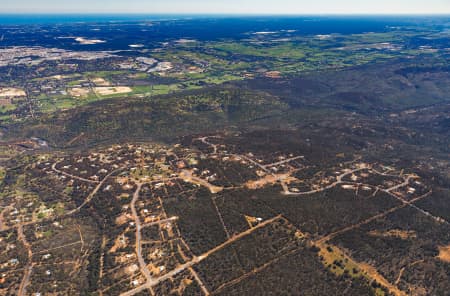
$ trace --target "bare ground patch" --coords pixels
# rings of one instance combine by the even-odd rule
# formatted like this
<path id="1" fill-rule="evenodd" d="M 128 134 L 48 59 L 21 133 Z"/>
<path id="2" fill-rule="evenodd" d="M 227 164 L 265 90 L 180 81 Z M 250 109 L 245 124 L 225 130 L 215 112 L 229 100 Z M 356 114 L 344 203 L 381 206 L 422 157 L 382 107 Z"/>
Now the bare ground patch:
<path id="1" fill-rule="evenodd" d="M 445 246 L 439 247 L 439 253 L 438 258 L 443 261 L 449 263 L 450 263 L 450 245 Z"/>
<path id="2" fill-rule="evenodd" d="M 74 97 L 84 97 L 86 96 L 90 93 L 90 89 L 88 88 L 82 88 L 76 87 L 78 88 L 72 88 L 68 90 L 69 94 Z"/>
<path id="3" fill-rule="evenodd" d="M 1 88 L 0 86 L 0 98 L 5 97 L 22 97 L 26 96 L 26 94 L 24 90 L 16 88 Z"/>
<path id="4" fill-rule="evenodd" d="M 105 86 L 101 87 L 95 87 L 94 90 L 96 93 L 102 96 L 112 95 L 117 94 L 121 94 L 128 93 L 132 92 L 132 89 L 130 87 L 122 86 L 110 87 Z"/>
<path id="5" fill-rule="evenodd" d="M 298 181 L 297 179 L 291 176 L 291 173 L 287 173 L 285 174 L 269 174 L 262 178 L 257 180 L 253 180 L 246 183 L 245 186 L 250 189 L 256 189 L 265 187 L 267 185 L 271 185 L 275 184 L 280 181 L 282 181 L 288 184 L 294 181 Z"/>

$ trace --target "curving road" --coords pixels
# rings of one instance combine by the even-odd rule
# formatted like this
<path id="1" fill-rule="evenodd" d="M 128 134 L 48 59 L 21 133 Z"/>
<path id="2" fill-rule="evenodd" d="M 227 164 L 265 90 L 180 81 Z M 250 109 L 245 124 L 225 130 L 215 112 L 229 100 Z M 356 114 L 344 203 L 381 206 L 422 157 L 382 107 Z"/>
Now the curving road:
<path id="1" fill-rule="evenodd" d="M 52 170 L 59 174 L 61 174 L 71 178 L 86 182 L 91 183 L 99 183 L 101 182 L 87 179 L 74 175 L 70 174 L 60 170 L 56 169 L 56 165 L 60 162 L 57 162 L 53 164 L 51 168 L 52 168 Z"/>
<path id="2" fill-rule="evenodd" d="M 26 249 L 28 254 L 28 261 L 27 265 L 24 270 L 25 270 L 25 272 L 20 285 L 18 293 L 18 296 L 25 296 L 26 294 L 26 287 L 28 286 L 30 279 L 32 271 L 33 266 L 32 259 L 33 254 L 31 249 L 31 245 L 28 242 L 23 232 L 23 224 L 20 224 L 17 230 L 18 235 L 18 239 L 22 242 Z"/>
<path id="3" fill-rule="evenodd" d="M 143 291 L 156 285 L 172 277 L 185 270 L 202 261 L 212 254 L 226 247 L 236 241 L 252 233 L 256 230 L 266 226 L 282 218 L 282 215 L 278 215 L 257 225 L 256 226 L 234 236 L 223 243 L 210 250 L 199 256 L 194 257 L 192 260 L 181 265 L 167 273 L 157 278 L 153 278 L 145 284 L 119 295 L 123 296 L 131 296 Z"/>
<path id="4" fill-rule="evenodd" d="M 142 255 L 141 242 L 141 228 L 142 228 L 135 204 L 139 198 L 139 195 L 143 184 L 138 182 L 136 191 L 134 193 L 133 198 L 130 205 L 136 228 L 136 235 L 135 250 L 138 261 L 139 262 L 140 270 L 146 279 L 147 286 L 152 283 L 153 279 Z"/>

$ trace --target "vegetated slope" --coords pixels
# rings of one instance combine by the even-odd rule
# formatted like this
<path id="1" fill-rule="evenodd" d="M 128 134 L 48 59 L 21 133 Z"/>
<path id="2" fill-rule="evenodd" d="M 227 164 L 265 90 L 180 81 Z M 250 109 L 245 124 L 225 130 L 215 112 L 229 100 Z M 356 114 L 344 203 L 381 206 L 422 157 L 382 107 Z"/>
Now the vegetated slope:
<path id="1" fill-rule="evenodd" d="M 281 80 L 262 79 L 248 80 L 240 83 L 250 88 L 262 90 L 275 94 L 292 106 L 324 106 L 367 114 L 373 114 L 381 112 L 389 112 L 430 105 L 449 101 L 450 81 L 450 73 L 445 61 L 438 59 L 423 57 L 419 57 L 413 60 L 406 59 L 360 66 L 338 71 L 328 71 L 303 75 Z"/>
<path id="2" fill-rule="evenodd" d="M 65 147 L 91 146 L 98 143 L 131 140 L 173 141 L 178 137 L 191 134 L 221 131 L 225 128 L 235 129 L 262 127 L 272 129 L 318 129 L 323 137 L 324 128 L 328 131 L 338 129 L 361 140 L 371 135 L 372 140 L 380 136 L 405 141 L 409 144 L 435 146 L 444 151 L 448 148 L 446 138 L 448 118 L 441 110 L 449 105 L 450 76 L 445 67 L 437 67 L 432 72 L 426 63 L 443 64 L 439 61 L 423 58 L 419 61 L 399 60 L 390 64 L 386 63 L 352 68 L 347 70 L 308 74 L 297 77 L 277 79 L 258 79 L 181 93 L 151 98 L 115 99 L 98 102 L 74 109 L 42 116 L 39 120 L 29 121 L 19 125 L 10 127 L 9 136 L 29 137 L 33 136 L 47 139 L 52 146 Z M 403 114 L 397 112 L 428 107 L 435 109 L 420 111 L 426 116 L 417 117 L 414 110 Z M 422 136 L 425 132 L 434 136 L 426 138 Z"/>
<path id="3" fill-rule="evenodd" d="M 48 140 L 50 144 L 58 147 L 77 146 L 84 144 L 88 145 L 105 141 L 134 140 L 138 139 L 153 140 L 172 140 L 178 136 L 198 132 L 213 131 L 226 126 L 246 124 L 259 119 L 281 114 L 288 107 L 275 97 L 261 92 L 243 90 L 229 87 L 223 87 L 151 98 L 124 100 L 120 99 L 98 102 L 72 110 L 44 116 L 39 121 L 30 121 L 12 128 L 10 134 L 21 135 L 25 137 L 35 136 Z"/>

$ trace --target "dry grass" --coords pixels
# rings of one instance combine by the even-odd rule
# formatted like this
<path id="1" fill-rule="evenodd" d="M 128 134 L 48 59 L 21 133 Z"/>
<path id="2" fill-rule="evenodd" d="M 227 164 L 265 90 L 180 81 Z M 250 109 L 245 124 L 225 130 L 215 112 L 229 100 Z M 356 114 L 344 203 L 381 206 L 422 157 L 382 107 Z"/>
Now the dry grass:
<path id="1" fill-rule="evenodd" d="M 88 88 L 72 88 L 68 90 L 69 94 L 74 97 L 83 97 L 87 96 L 90 92 L 90 89 Z"/>
<path id="2" fill-rule="evenodd" d="M 362 276 L 368 279 L 369 281 L 374 280 L 376 281 L 389 290 L 389 292 L 396 296 L 406 296 L 406 293 L 400 290 L 397 286 L 392 284 L 387 280 L 373 267 L 366 263 L 357 262 L 336 246 L 325 243 L 316 243 L 316 246 L 321 249 L 319 254 L 323 259 L 322 263 L 327 267 L 331 265 L 330 271 L 338 275 L 342 275 L 346 269 L 349 275 L 356 277 Z M 335 268 L 332 268 L 335 261 L 341 261 L 341 266 L 335 266 Z M 384 295 L 383 291 L 379 289 L 376 290 L 377 295 Z"/>
<path id="3" fill-rule="evenodd" d="M 109 86 L 111 85 L 109 81 L 105 80 L 104 78 L 98 77 L 97 78 L 93 78 L 92 81 L 97 86 Z"/>
<path id="4" fill-rule="evenodd" d="M 12 100 L 8 98 L 1 98 L 0 101 L 0 106 L 11 106 L 12 104 Z"/>
<path id="5" fill-rule="evenodd" d="M 128 93 L 132 92 L 132 89 L 130 87 L 122 86 L 110 87 L 105 86 L 101 87 L 95 87 L 94 90 L 98 95 L 105 96 L 111 95 Z"/>
<path id="6" fill-rule="evenodd" d="M 321 248 L 319 254 L 323 259 L 323 264 L 328 267 L 330 265 L 332 266 L 335 261 L 342 261 L 341 267 L 337 266 L 334 269 L 330 267 L 330 271 L 338 275 L 342 275 L 346 269 L 349 273 L 349 274 L 356 277 L 361 275 L 360 270 L 358 264 L 345 255 L 343 251 L 336 246 L 325 243 L 321 243 L 321 244 L 317 246 Z M 356 273 L 353 272 L 356 271 Z"/>
<path id="7" fill-rule="evenodd" d="M 15 88 L 0 88 L 0 98 L 3 97 L 22 97 L 26 96 L 26 94 L 24 90 Z"/>

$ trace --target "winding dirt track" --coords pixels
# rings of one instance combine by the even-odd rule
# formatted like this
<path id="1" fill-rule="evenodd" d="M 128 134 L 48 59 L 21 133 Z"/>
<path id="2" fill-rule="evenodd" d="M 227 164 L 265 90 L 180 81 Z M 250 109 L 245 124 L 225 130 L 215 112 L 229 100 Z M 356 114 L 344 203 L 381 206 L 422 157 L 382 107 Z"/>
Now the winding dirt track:
<path id="1" fill-rule="evenodd" d="M 189 269 L 189 270 L 196 280 L 205 296 L 209 296 L 210 294 L 206 286 L 195 271 L 191 266 Z"/>
<path id="2" fill-rule="evenodd" d="M 291 162 L 292 161 L 299 159 L 304 159 L 304 156 L 296 156 L 298 157 L 294 157 L 290 158 L 280 161 L 277 162 L 264 165 L 262 165 L 266 168 L 269 167 L 276 166 Z"/>
<path id="3" fill-rule="evenodd" d="M 51 168 L 52 168 L 52 170 L 59 174 L 61 174 L 71 178 L 86 182 L 91 183 L 100 183 L 99 181 L 95 181 L 87 179 L 77 176 L 70 174 L 60 170 L 56 169 L 56 165 L 59 163 L 54 163 Z"/>
<path id="4" fill-rule="evenodd" d="M 292 196 L 297 196 L 308 195 L 325 191 L 329 189 L 333 188 L 342 183 L 345 183 L 341 180 L 345 177 L 356 172 L 366 169 L 365 167 L 363 168 L 359 168 L 349 171 L 338 176 L 337 175 L 337 180 L 331 184 L 325 187 L 318 189 L 305 192 L 300 192 L 296 193 L 288 191 L 283 191 L 282 193 L 283 195 Z"/>
<path id="5" fill-rule="evenodd" d="M 5 230 L 4 225 L 3 218 L 4 220 L 4 214 L 7 210 L 12 208 L 11 206 L 7 206 L 1 210 L 0 213 L 0 231 L 1 231 Z"/>
<path id="6" fill-rule="evenodd" d="M 63 215 L 64 216 L 69 216 L 79 211 L 91 201 L 95 195 L 100 189 L 107 180 L 112 175 L 117 172 L 123 169 L 120 168 L 111 172 L 102 179 L 90 194 L 89 194 L 81 205 L 75 209 L 72 210 Z"/>
<path id="7" fill-rule="evenodd" d="M 205 259 L 213 253 L 217 252 L 258 229 L 266 226 L 284 217 L 279 215 L 263 222 L 243 232 L 231 237 L 226 228 L 217 206 L 215 206 L 228 238 L 225 242 L 181 265 L 159 277 L 153 277 L 142 255 L 142 238 L 141 230 L 145 227 L 175 220 L 179 217 L 173 217 L 146 224 L 141 223 L 136 207 L 136 203 L 139 199 L 141 189 L 144 183 L 138 183 L 130 205 L 136 228 L 136 241 L 135 250 L 141 272 L 146 280 L 144 284 L 121 294 L 123 296 L 131 296 L 148 289 L 152 291 L 153 287 L 164 281 L 169 279 L 183 271 L 189 270 L 199 284 L 205 296 L 211 294 L 192 267 Z M 80 206 L 59 217 L 23 223 L 11 228 L 17 228 L 18 237 L 25 247 L 28 253 L 28 263 L 24 269 L 24 273 L 18 293 L 19 296 L 26 295 L 26 288 L 29 284 L 33 267 L 32 256 L 32 249 L 23 232 L 23 227 L 27 225 L 44 222 L 71 215 L 79 211 L 91 201 L 107 180 L 116 172 L 125 169 L 121 167 L 111 172 L 100 181 L 94 181 L 66 173 L 56 168 L 58 163 L 54 163 L 51 168 L 57 173 L 71 178 L 97 185 Z M 430 195 L 432 191 L 409 201 L 405 200 L 394 193 L 397 189 L 407 186 L 411 179 L 417 178 L 415 175 L 395 176 L 373 170 L 374 173 L 385 176 L 403 177 L 403 182 L 387 189 L 376 188 L 377 190 L 387 193 L 403 203 L 358 223 L 339 230 L 311 242 L 321 248 L 326 247 L 328 241 L 341 234 L 362 226 L 407 206 L 411 206 L 424 214 L 444 223 L 448 222 L 425 211 L 414 205 L 415 202 Z M 370 168 L 364 165 L 336 176 L 336 181 L 329 185 L 318 189 L 305 192 L 290 192 L 286 182 L 278 178 L 283 188 L 282 194 L 289 196 L 300 196 L 313 194 L 330 189 L 340 184 L 366 185 L 342 181 L 347 176 L 356 172 Z M 376 280 L 388 289 L 392 293 L 397 296 L 406 296 L 406 293 L 402 291 L 396 286 L 402 275 L 401 271 L 398 279 L 394 285 L 388 281 L 373 267 L 367 264 L 355 262 L 352 258 L 345 255 L 372 279 Z M 184 170 L 178 175 L 180 179 L 206 187 L 214 194 L 224 190 L 224 188 L 215 186 L 200 178 L 193 176 L 191 171 Z M 265 172 L 270 173 L 267 167 L 279 165 L 302 158 L 301 156 L 291 158 L 270 164 L 263 165 L 246 156 L 231 154 L 239 157 L 255 165 Z M 251 271 L 247 276 L 258 272 L 273 263 L 269 262 Z M 217 146 L 207 141 L 207 137 L 197 139 L 214 148 L 214 153 L 217 154 Z M 3 230 L 2 213 L 0 211 L 0 231 Z M 232 281 L 224 284 L 222 288 L 235 282 Z"/>
<path id="8" fill-rule="evenodd" d="M 41 223 L 49 221 L 53 221 L 59 218 L 66 217 L 71 215 L 81 210 L 84 206 L 90 202 L 106 181 L 110 176 L 121 169 L 118 169 L 113 171 L 109 174 L 100 182 L 98 184 L 90 194 L 89 194 L 81 205 L 75 209 L 66 213 L 61 216 L 44 219 L 37 221 L 32 221 L 21 223 L 15 226 L 2 230 L 6 230 L 12 228 L 17 228 L 18 238 L 23 244 L 27 250 L 28 254 L 28 265 L 24 268 L 25 272 L 20 285 L 18 293 L 19 296 L 26 296 L 26 287 L 28 286 L 33 267 L 32 258 L 33 254 L 32 251 L 31 246 L 27 240 L 23 232 L 23 227 L 28 225 L 32 225 L 37 223 Z M 81 243 L 80 241 L 76 243 Z"/>
<path id="9" fill-rule="evenodd" d="M 373 221 L 386 216 L 389 214 L 394 212 L 402 208 L 409 206 L 413 203 L 422 199 L 429 196 L 432 192 L 432 191 L 429 192 L 408 202 L 403 203 L 399 205 L 381 213 L 371 217 L 358 223 L 339 230 L 332 233 L 322 238 L 317 241 L 318 244 L 322 244 L 328 241 L 341 234 L 360 227 Z"/>
<path id="10" fill-rule="evenodd" d="M 33 267 L 32 258 L 33 254 L 31 249 L 31 245 L 28 242 L 23 232 L 23 226 L 21 223 L 17 229 L 17 231 L 19 240 L 22 242 L 26 249 L 28 254 L 28 261 L 27 265 L 25 269 L 24 275 L 21 282 L 18 293 L 18 296 L 25 296 L 26 294 L 26 287 L 28 286 L 30 279 Z"/>
<path id="11" fill-rule="evenodd" d="M 142 258 L 141 241 L 141 228 L 142 228 L 138 214 L 135 206 L 136 202 L 139 198 L 139 195 L 142 185 L 143 184 L 139 183 L 135 192 L 131 203 L 131 208 L 133 217 L 135 221 L 136 229 L 136 241 L 135 250 L 138 261 L 140 266 L 140 270 L 144 276 L 145 276 L 147 285 L 151 283 L 152 283 L 153 279 L 143 257 Z"/>
<path id="12" fill-rule="evenodd" d="M 256 230 L 260 228 L 264 227 L 282 218 L 282 215 L 279 215 L 271 219 L 265 221 L 239 234 L 234 236 L 223 243 L 208 251 L 199 256 L 195 257 L 190 261 L 181 265 L 169 272 L 164 275 L 149 281 L 147 283 L 127 292 L 120 294 L 122 296 L 131 296 L 143 291 L 156 285 L 163 281 L 168 279 L 202 261 L 212 254 L 226 247 L 236 241 L 252 233 Z"/>

